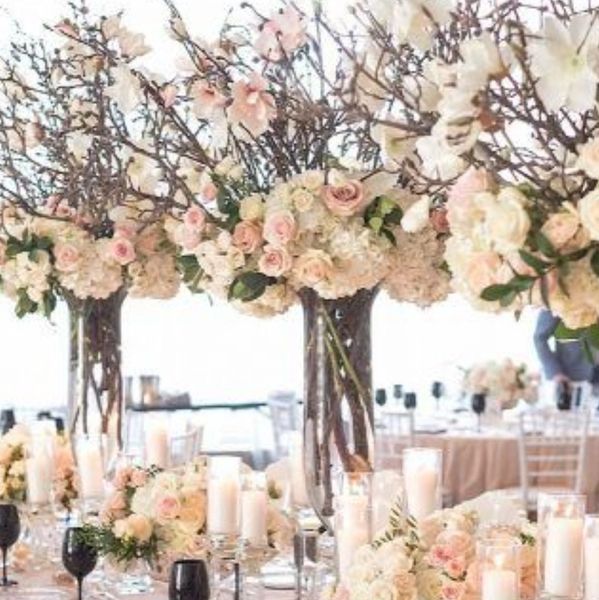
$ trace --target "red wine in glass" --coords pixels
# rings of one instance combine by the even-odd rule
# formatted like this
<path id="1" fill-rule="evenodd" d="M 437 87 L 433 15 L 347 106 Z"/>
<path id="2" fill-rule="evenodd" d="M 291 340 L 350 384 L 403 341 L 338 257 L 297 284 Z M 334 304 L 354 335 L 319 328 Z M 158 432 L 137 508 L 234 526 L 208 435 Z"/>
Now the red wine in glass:
<path id="1" fill-rule="evenodd" d="M 478 421 L 478 429 L 479 433 L 482 429 L 481 424 L 481 419 L 482 415 L 485 411 L 486 407 L 486 394 L 482 393 L 472 393 L 471 403 L 473 412 L 477 415 Z"/>
<path id="2" fill-rule="evenodd" d="M 172 566 L 171 570 L 168 595 L 169 600 L 209 600 L 210 594 L 209 578 L 206 563 L 202 560 L 187 559 L 175 561 Z"/>
<path id="3" fill-rule="evenodd" d="M 82 528 L 78 527 L 71 527 L 66 530 L 63 542 L 62 553 L 62 558 L 64 566 L 69 573 L 76 578 L 78 586 L 78 599 L 82 600 L 82 593 L 83 579 L 93 571 L 97 562 L 97 553 L 95 549 L 85 542 L 82 536 Z"/>
<path id="4" fill-rule="evenodd" d="M 7 552 L 10 547 L 17 542 L 20 534 L 20 522 L 18 510 L 16 506 L 12 504 L 0 504 L 0 548 L 2 552 L 2 579 L 0 583 L 0 588 L 5 588 L 16 584 L 16 582 L 8 579 L 7 572 Z"/>

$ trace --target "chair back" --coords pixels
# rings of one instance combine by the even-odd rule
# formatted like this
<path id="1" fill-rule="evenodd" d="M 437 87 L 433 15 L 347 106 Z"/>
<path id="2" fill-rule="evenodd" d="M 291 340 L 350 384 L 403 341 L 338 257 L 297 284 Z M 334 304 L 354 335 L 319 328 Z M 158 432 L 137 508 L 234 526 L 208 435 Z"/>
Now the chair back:
<path id="1" fill-rule="evenodd" d="M 414 446 L 414 416 L 413 412 L 384 412 L 381 417 L 381 422 L 382 428 L 378 431 L 376 446 L 376 463 L 378 469 L 400 469 L 402 466 L 401 462 L 403 450 Z"/>
<path id="2" fill-rule="evenodd" d="M 175 467 L 184 465 L 192 461 L 200 453 L 203 435 L 203 426 L 199 425 L 195 425 L 189 429 L 186 433 L 176 436 L 172 436 L 169 441 L 170 449 L 170 466 Z"/>
<path id="3" fill-rule="evenodd" d="M 273 431 L 274 442 L 276 457 L 279 458 L 286 453 L 286 437 L 293 432 L 297 432 L 300 428 L 300 422 L 298 413 L 297 398 L 294 392 L 289 392 L 281 391 L 270 394 L 267 399 Z"/>
<path id="4" fill-rule="evenodd" d="M 520 415 L 519 450 L 520 473 L 522 493 L 525 506 L 529 507 L 532 490 L 568 490 L 579 493 L 583 490 L 584 483 L 583 478 L 589 427 L 590 414 L 587 410 L 576 412 L 560 412 L 553 410 L 531 410 Z"/>

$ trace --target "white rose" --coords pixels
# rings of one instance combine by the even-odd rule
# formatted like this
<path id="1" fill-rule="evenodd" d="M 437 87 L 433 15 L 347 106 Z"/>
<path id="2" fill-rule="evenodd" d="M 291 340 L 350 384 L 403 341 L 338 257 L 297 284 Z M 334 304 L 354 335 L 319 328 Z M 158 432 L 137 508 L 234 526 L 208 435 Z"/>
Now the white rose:
<path id="1" fill-rule="evenodd" d="M 422 230 L 429 224 L 430 198 L 425 196 L 410 206 L 405 213 L 401 221 L 401 225 L 404 230 L 409 233 L 416 233 Z"/>
<path id="2" fill-rule="evenodd" d="M 303 213 L 311 209 L 314 203 L 314 196 L 311 192 L 304 188 L 296 188 L 291 194 L 291 200 L 295 208 L 298 212 Z"/>
<path id="3" fill-rule="evenodd" d="M 240 201 L 240 216 L 243 221 L 253 221 L 261 219 L 264 214 L 265 206 L 261 196 L 257 194 L 253 194 Z"/>
<path id="4" fill-rule="evenodd" d="M 599 240 L 599 190 L 594 190 L 581 199 L 578 207 L 582 224 L 589 234 L 592 239 Z"/>
<path id="5" fill-rule="evenodd" d="M 485 227 L 487 235 L 498 251 L 505 253 L 521 248 L 524 244 L 530 228 L 530 220 L 525 208 L 526 197 L 515 188 L 505 188 L 498 195 L 496 201 L 487 206 L 485 218 Z"/>
<path id="6" fill-rule="evenodd" d="M 551 215 L 542 227 L 541 231 L 550 241 L 556 248 L 562 248 L 572 240 L 577 234 L 580 224 L 580 220 L 578 215 L 575 210 L 565 210 Z"/>
<path id="7" fill-rule="evenodd" d="M 594 179 L 599 179 L 599 137 L 595 137 L 583 145 L 578 147 L 579 156 L 576 165 L 577 168 L 582 170 L 590 177 Z"/>

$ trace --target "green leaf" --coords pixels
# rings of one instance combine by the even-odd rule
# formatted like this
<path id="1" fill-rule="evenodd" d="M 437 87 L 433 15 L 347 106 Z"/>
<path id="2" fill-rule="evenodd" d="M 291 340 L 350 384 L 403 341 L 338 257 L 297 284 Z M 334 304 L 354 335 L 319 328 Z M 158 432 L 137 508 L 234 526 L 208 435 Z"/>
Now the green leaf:
<path id="1" fill-rule="evenodd" d="M 598 249 L 593 252 L 593 253 L 590 260 L 591 267 L 595 275 L 599 277 L 599 249 Z"/>
<path id="2" fill-rule="evenodd" d="M 558 340 L 563 341 L 568 341 L 579 340 L 584 334 L 586 328 L 576 329 L 571 329 L 566 326 L 562 321 L 560 321 L 553 333 L 554 337 Z"/>
<path id="3" fill-rule="evenodd" d="M 538 248 L 540 252 L 549 258 L 554 258 L 558 257 L 558 254 L 552 243 L 550 241 L 541 231 L 537 231 L 534 238 Z"/>
<path id="4" fill-rule="evenodd" d="M 52 291 L 48 291 L 43 296 L 43 313 L 46 318 L 49 318 L 52 314 L 56 307 L 57 301 L 56 295 Z"/>
<path id="5" fill-rule="evenodd" d="M 507 296 L 513 293 L 513 287 L 509 284 L 495 284 L 490 286 L 489 286 L 482 291 L 481 296 L 483 300 L 491 302 L 498 301 Z"/>
<path id="6" fill-rule="evenodd" d="M 38 307 L 37 303 L 33 302 L 29 297 L 25 289 L 20 289 L 17 293 L 17 302 L 15 307 L 15 311 L 18 318 L 23 318 L 25 315 L 37 312 Z"/>
<path id="7" fill-rule="evenodd" d="M 511 305 L 517 297 L 518 293 L 515 290 L 510 293 L 500 298 L 499 301 L 500 306 L 505 307 L 507 307 Z"/>
<path id="8" fill-rule="evenodd" d="M 244 302 L 252 301 L 260 297 L 264 292 L 268 286 L 276 282 L 275 278 L 270 277 L 258 272 L 248 272 L 242 274 L 235 278 L 229 290 L 229 300 L 234 299 Z"/>
<path id="9" fill-rule="evenodd" d="M 547 262 L 524 250 L 519 250 L 519 254 L 524 263 L 533 268 L 539 275 L 551 264 Z"/>
<path id="10" fill-rule="evenodd" d="M 369 227 L 376 233 L 380 233 L 381 230 L 384 222 L 382 217 L 378 216 L 373 216 L 368 222 Z"/>

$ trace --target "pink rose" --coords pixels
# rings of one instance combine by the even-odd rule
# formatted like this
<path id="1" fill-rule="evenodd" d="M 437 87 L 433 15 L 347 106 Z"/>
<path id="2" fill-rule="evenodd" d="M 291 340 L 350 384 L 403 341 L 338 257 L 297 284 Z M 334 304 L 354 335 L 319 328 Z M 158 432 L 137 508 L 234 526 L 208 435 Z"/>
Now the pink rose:
<path id="1" fill-rule="evenodd" d="M 110 252 L 113 259 L 120 265 L 125 266 L 135 260 L 136 255 L 134 247 L 131 241 L 125 238 L 119 238 L 121 237 L 112 239 L 110 246 Z"/>
<path id="2" fill-rule="evenodd" d="M 296 49 L 306 43 L 306 29 L 303 17 L 294 7 L 289 6 L 274 15 L 262 25 L 259 36 L 258 36 L 254 45 L 256 52 L 266 59 L 277 62 L 281 60 L 285 55 L 289 55 Z"/>
<path id="3" fill-rule="evenodd" d="M 132 467 L 125 467 L 118 470 L 115 474 L 113 482 L 114 487 L 118 490 L 122 490 L 126 488 L 129 484 L 132 472 Z"/>
<path id="4" fill-rule="evenodd" d="M 364 194 L 362 182 L 355 180 L 349 180 L 339 185 L 328 185 L 323 187 L 324 202 L 332 213 L 338 216 L 349 217 L 357 213 L 363 208 L 364 202 Z"/>
<path id="5" fill-rule="evenodd" d="M 459 177 L 449 191 L 448 196 L 448 201 L 449 205 L 458 204 L 471 201 L 474 196 L 479 193 L 490 190 L 492 186 L 492 179 L 488 172 L 484 169 L 478 169 L 474 167 L 470 167 Z"/>
<path id="6" fill-rule="evenodd" d="M 115 228 L 114 237 L 118 237 L 130 240 L 132 241 L 135 237 L 137 233 L 137 228 L 134 224 L 130 223 L 119 223 Z"/>
<path id="7" fill-rule="evenodd" d="M 243 126 L 254 136 L 259 136 L 268 128 L 269 122 L 276 116 L 276 109 L 273 96 L 266 89 L 266 82 L 259 73 L 253 72 L 250 76 L 248 81 L 240 81 L 233 84 L 232 89 L 233 102 L 228 109 L 228 117 L 231 123 Z"/>
<path id="8" fill-rule="evenodd" d="M 213 202 L 216 198 L 218 191 L 218 189 L 212 181 L 208 181 L 202 188 L 200 194 L 200 199 L 202 203 L 207 204 Z"/>
<path id="9" fill-rule="evenodd" d="M 464 584 L 456 582 L 448 582 L 443 585 L 441 589 L 441 596 L 442 600 L 460 600 L 464 591 Z"/>
<path id="10" fill-rule="evenodd" d="M 78 248 L 74 244 L 57 242 L 53 250 L 56 267 L 59 271 L 66 272 L 72 272 L 77 270 L 81 256 Z"/>
<path id="11" fill-rule="evenodd" d="M 297 226 L 296 221 L 292 213 L 287 210 L 280 210 L 267 216 L 264 225 L 263 236 L 269 243 L 277 247 L 284 246 L 295 238 L 297 231 Z"/>
<path id="12" fill-rule="evenodd" d="M 160 92 L 160 96 L 164 104 L 165 108 L 171 107 L 175 102 L 177 98 L 177 89 L 175 85 L 169 84 L 163 88 Z"/>
<path id="13" fill-rule="evenodd" d="M 466 568 L 465 559 L 461 556 L 457 556 L 457 557 L 450 559 L 445 565 L 444 569 L 448 576 L 453 579 L 458 579 L 463 575 Z"/>
<path id="14" fill-rule="evenodd" d="M 232 238 L 232 244 L 246 254 L 251 254 L 257 250 L 262 241 L 262 234 L 259 226 L 252 222 L 248 221 L 240 221 L 235 227 Z"/>
<path id="15" fill-rule="evenodd" d="M 206 213 L 201 207 L 197 206 L 192 206 L 187 210 L 183 216 L 183 221 L 187 227 L 196 229 L 198 232 L 202 232 L 204 230 L 206 223 Z"/>
<path id="16" fill-rule="evenodd" d="M 276 247 L 271 245 L 266 245 L 263 253 L 259 260 L 258 267 L 262 273 L 270 277 L 279 277 L 289 270 L 292 265 L 292 260 L 289 254 L 285 249 Z"/>
<path id="17" fill-rule="evenodd" d="M 455 558 L 455 553 L 452 552 L 450 547 L 446 545 L 442 544 L 437 544 L 431 548 L 429 555 L 429 560 L 430 564 L 436 567 L 444 567 L 446 563 Z"/>
<path id="18" fill-rule="evenodd" d="M 298 280 L 301 285 L 312 287 L 329 278 L 333 269 L 333 265 L 331 257 L 323 251 L 319 250 L 308 250 L 296 260 L 293 270 L 294 275 Z"/>
<path id="19" fill-rule="evenodd" d="M 148 479 L 148 475 L 146 471 L 142 469 L 136 468 L 132 470 L 130 482 L 133 487 L 141 487 L 146 484 Z"/>
<path id="20" fill-rule="evenodd" d="M 450 530 L 442 533 L 439 537 L 439 542 L 445 545 L 449 548 L 452 558 L 461 555 L 463 556 L 469 554 L 473 549 L 473 540 L 471 535 L 462 531 Z"/>
<path id="21" fill-rule="evenodd" d="M 200 118 L 211 118 L 219 111 L 223 109 L 226 103 L 226 98 L 223 94 L 219 92 L 217 88 L 204 81 L 198 81 L 191 87 L 191 94 L 194 100 L 194 113 Z"/>
<path id="22" fill-rule="evenodd" d="M 176 518 L 180 515 L 181 505 L 179 499 L 174 495 L 166 495 L 159 498 L 156 507 L 156 515 L 159 520 L 171 520 Z"/>
<path id="23" fill-rule="evenodd" d="M 182 246 L 185 250 L 190 251 L 197 247 L 201 240 L 201 234 L 194 228 L 189 227 L 185 225 L 181 225 L 175 230 L 174 239 L 175 237 L 175 242 Z"/>

